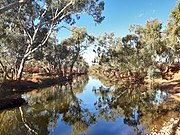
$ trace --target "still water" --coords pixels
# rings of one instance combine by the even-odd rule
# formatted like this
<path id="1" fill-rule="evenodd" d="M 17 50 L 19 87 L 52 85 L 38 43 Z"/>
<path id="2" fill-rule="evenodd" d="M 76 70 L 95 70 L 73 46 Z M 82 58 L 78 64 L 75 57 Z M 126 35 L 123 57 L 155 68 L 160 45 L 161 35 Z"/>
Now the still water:
<path id="1" fill-rule="evenodd" d="M 112 86 L 107 82 L 99 78 L 91 76 L 84 76 L 74 79 L 73 83 L 67 83 L 40 90 L 34 90 L 34 91 L 22 94 L 21 97 L 26 100 L 27 104 L 19 107 L 0 111 L 0 135 L 28 135 L 32 134 L 47 135 L 47 134 L 54 135 L 76 135 L 80 134 L 97 135 L 123 135 L 144 134 L 148 134 L 153 128 L 160 129 L 164 122 L 168 122 L 172 118 L 180 118 L 179 104 L 175 100 L 170 98 L 168 94 L 159 90 L 153 90 L 149 85 L 143 86 L 129 85 L 128 88 L 125 84 L 121 83 L 117 86 Z"/>

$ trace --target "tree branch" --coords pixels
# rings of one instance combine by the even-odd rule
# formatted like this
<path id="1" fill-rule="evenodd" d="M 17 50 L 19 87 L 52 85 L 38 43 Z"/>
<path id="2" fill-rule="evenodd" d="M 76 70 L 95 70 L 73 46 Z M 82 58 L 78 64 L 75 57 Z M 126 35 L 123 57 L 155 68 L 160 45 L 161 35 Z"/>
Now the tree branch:
<path id="1" fill-rule="evenodd" d="M 58 18 L 60 14 L 64 12 L 64 10 L 70 6 L 72 4 L 73 4 L 72 0 L 70 1 L 72 2 L 70 2 L 62 9 L 61 10 L 58 14 L 56 11 L 55 18 L 54 16 L 53 21 Z M 65 14 L 65 16 L 66 16 L 66 15 Z"/>
<path id="2" fill-rule="evenodd" d="M 3 72 L 5 72 L 5 67 L 0 59 L 0 64 L 2 68 Z"/>
<path id="3" fill-rule="evenodd" d="M 17 7 L 24 4 L 28 1 L 30 0 L 20 0 L 16 2 L 15 2 L 0 8 L 0 14 L 5 12 L 9 10 Z"/>
<path id="4" fill-rule="evenodd" d="M 36 29 L 35 30 L 34 35 L 33 33 L 32 41 L 34 41 L 37 33 L 42 23 L 42 21 L 44 17 L 45 13 L 46 15 L 47 9 L 46 7 L 46 9 L 43 13 L 40 18 L 40 21 Z"/>
<path id="5" fill-rule="evenodd" d="M 33 53 L 41 47 L 46 43 L 51 34 L 53 29 L 55 26 L 56 25 L 52 24 L 51 25 L 49 32 L 48 31 L 47 35 L 42 42 L 43 43 L 41 43 L 36 47 L 30 51 L 25 54 L 24 57 L 28 57 L 29 55 Z"/>
<path id="6" fill-rule="evenodd" d="M 31 129 L 29 125 L 27 124 L 25 119 L 24 116 L 23 112 L 22 107 L 19 107 L 20 112 L 22 120 L 22 121 L 27 129 L 33 133 L 38 134 L 35 130 Z"/>

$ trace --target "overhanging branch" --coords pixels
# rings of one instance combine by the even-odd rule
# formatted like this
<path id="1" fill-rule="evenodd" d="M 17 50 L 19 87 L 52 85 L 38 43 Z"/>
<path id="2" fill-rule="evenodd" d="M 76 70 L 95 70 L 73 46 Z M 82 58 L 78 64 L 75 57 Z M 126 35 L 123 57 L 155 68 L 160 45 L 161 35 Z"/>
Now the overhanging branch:
<path id="1" fill-rule="evenodd" d="M 5 12 L 11 9 L 13 9 L 19 6 L 24 4 L 28 1 L 30 0 L 20 0 L 16 2 L 15 2 L 0 8 L 0 14 Z"/>

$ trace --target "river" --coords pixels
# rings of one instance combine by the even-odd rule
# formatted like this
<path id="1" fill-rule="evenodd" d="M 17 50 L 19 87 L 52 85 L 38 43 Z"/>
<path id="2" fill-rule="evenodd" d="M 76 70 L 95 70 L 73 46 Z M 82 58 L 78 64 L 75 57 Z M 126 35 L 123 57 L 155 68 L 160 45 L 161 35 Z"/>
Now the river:
<path id="1" fill-rule="evenodd" d="M 123 84 L 118 85 L 121 87 L 111 86 L 100 78 L 91 76 L 85 76 L 74 79 L 73 83 L 66 83 L 39 90 L 35 90 L 22 94 L 21 97 L 25 100 L 27 104 L 15 108 L 3 110 L 0 111 L 0 135 L 28 135 L 32 134 L 47 135 L 47 134 L 54 135 L 76 135 L 80 134 L 95 135 L 124 135 L 143 134 L 147 134 L 154 129 L 160 130 L 164 122 L 167 122 L 171 119 L 180 119 L 180 112 L 179 110 L 180 104 L 173 99 L 166 93 L 159 90 L 153 90 L 149 85 L 143 86 L 134 85 L 128 87 Z"/>

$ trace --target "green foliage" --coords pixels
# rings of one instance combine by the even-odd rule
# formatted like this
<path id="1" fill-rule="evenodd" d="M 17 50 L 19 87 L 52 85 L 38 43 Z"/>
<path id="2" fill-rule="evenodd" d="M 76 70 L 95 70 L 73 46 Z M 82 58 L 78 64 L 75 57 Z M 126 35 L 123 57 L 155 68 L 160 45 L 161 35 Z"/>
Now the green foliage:
<path id="1" fill-rule="evenodd" d="M 168 63 L 172 63 L 179 60 L 180 48 L 180 26 L 179 28 L 180 20 L 180 4 L 178 1 L 178 6 L 173 9 L 170 15 L 170 19 L 166 30 L 162 31 L 162 23 L 157 19 L 152 20 L 147 22 L 145 26 L 137 25 L 133 25 L 129 28 L 131 33 L 122 38 L 118 37 L 114 37 L 113 33 L 109 34 L 105 33 L 104 36 L 98 38 L 96 43 L 96 47 L 94 51 L 97 55 L 95 62 L 100 65 L 100 69 L 106 71 L 110 70 L 130 72 L 132 76 L 134 73 L 143 78 L 147 75 L 151 77 L 158 76 L 158 72 L 156 72 L 155 67 L 158 62 L 162 63 L 164 62 Z"/>
<path id="2" fill-rule="evenodd" d="M 105 17 L 101 15 L 104 8 L 104 1 L 95 0 L 58 0 L 54 1 L 46 0 L 35 0 L 26 2 L 13 6 L 11 10 L 8 10 L 0 14 L 0 42 L 3 44 L 1 52 L 6 53 L 5 57 L 1 57 L 1 59 L 6 60 L 17 70 L 17 79 L 21 79 L 23 69 L 27 61 L 34 59 L 39 60 L 47 59 L 54 66 L 55 63 L 61 63 L 60 60 L 66 61 L 66 58 L 75 53 L 77 55 L 73 57 L 73 64 L 78 59 L 77 54 L 82 48 L 86 48 L 82 44 L 85 40 L 85 38 L 92 42 L 94 38 L 91 36 L 87 36 L 87 32 L 84 28 L 80 29 L 74 27 L 70 30 L 74 33 L 72 33 L 72 37 L 67 39 L 60 44 L 63 44 L 56 47 L 57 43 L 51 42 L 52 33 L 57 32 L 61 30 L 61 28 L 65 28 L 65 26 L 62 26 L 63 24 L 68 26 L 76 23 L 76 21 L 80 19 L 80 15 L 85 13 L 90 16 L 94 19 L 95 23 L 101 23 Z M 0 3 L 3 7 L 13 4 L 14 0 L 10 0 L 7 2 L 4 0 Z M 13 57 L 12 61 L 7 60 L 6 56 Z M 52 54 L 49 57 L 48 54 Z M 63 53 L 61 56 L 61 51 Z M 54 45 L 47 45 L 52 44 Z"/>
<path id="3" fill-rule="evenodd" d="M 172 60 L 170 59 L 175 59 L 175 58 L 179 59 L 180 55 L 179 56 L 180 52 L 180 3 L 179 0 L 177 6 L 173 9 L 170 15 L 170 18 L 167 26 L 166 35 L 167 39 L 166 37 L 166 44 L 167 42 L 169 49 L 170 47 L 172 51 L 169 51 L 169 58 L 171 62 Z"/>

